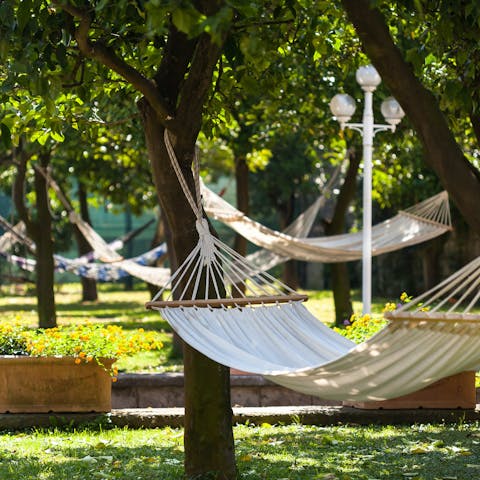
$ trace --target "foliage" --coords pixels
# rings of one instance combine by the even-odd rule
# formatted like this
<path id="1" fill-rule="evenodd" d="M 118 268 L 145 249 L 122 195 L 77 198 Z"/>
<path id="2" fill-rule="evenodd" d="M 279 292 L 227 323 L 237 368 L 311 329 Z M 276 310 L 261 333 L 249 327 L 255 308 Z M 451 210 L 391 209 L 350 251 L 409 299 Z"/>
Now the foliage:
<path id="1" fill-rule="evenodd" d="M 127 355 L 131 355 L 139 351 L 159 350 L 163 345 L 154 332 L 146 332 L 142 329 L 127 331 L 123 330 L 121 326 L 94 324 L 83 324 L 76 326 L 65 326 L 47 329 L 39 329 L 33 330 L 21 325 L 5 323 L 0 325 L 0 355 L 58 356 L 70 356 L 75 357 L 75 364 L 86 363 L 95 361 L 101 364 L 101 358 L 117 358 Z"/>
<path id="2" fill-rule="evenodd" d="M 381 317 L 368 314 L 360 315 L 354 313 L 349 319 L 345 319 L 343 328 L 334 327 L 334 330 L 349 339 L 357 343 L 362 343 L 383 328 L 388 322 L 388 321 Z M 388 302 L 384 304 L 383 312 L 392 311 L 398 308 L 402 305 L 410 302 L 413 298 L 405 292 L 402 292 L 398 302 Z"/>
<path id="3" fill-rule="evenodd" d="M 388 323 L 385 319 L 377 317 L 372 317 L 370 314 L 360 315 L 353 314 L 347 322 L 344 328 L 334 327 L 334 330 L 349 339 L 357 343 L 361 343 L 372 336 Z"/>

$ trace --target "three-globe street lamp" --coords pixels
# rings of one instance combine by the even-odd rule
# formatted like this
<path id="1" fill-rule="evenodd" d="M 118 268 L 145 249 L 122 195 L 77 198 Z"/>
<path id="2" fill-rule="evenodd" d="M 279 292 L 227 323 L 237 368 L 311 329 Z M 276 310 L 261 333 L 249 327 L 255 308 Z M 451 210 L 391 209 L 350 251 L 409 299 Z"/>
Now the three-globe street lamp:
<path id="1" fill-rule="evenodd" d="M 388 124 L 375 124 L 372 105 L 373 93 L 381 81 L 381 77 L 372 65 L 360 67 L 356 73 L 356 79 L 364 92 L 364 109 L 362 123 L 347 123 L 355 112 L 356 106 L 355 100 L 349 94 L 338 94 L 333 97 L 329 105 L 332 113 L 340 125 L 342 130 L 347 127 L 360 132 L 363 138 L 363 226 L 362 249 L 362 292 L 363 314 L 370 313 L 371 307 L 372 219 L 372 201 L 371 197 L 372 187 L 372 164 L 373 138 L 378 131 L 395 131 L 396 126 L 404 116 L 404 112 L 398 103 L 393 97 L 389 97 L 381 103 L 381 112 Z"/>

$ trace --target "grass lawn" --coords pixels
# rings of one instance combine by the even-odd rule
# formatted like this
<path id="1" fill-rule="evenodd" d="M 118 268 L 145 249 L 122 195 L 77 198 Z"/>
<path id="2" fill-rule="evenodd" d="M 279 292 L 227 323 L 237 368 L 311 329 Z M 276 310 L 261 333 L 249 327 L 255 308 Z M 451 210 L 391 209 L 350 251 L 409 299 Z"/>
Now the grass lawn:
<path id="1" fill-rule="evenodd" d="M 435 425 L 417 425 L 410 427 L 367 427 L 353 426 L 321 427 L 297 425 L 273 426 L 265 424 L 261 426 L 238 426 L 234 428 L 237 464 L 240 479 L 297 480 L 370 480 L 378 479 L 405 480 L 472 480 L 480 477 L 480 430 L 478 424 L 463 424 L 455 426 Z M 178 480 L 183 478 L 183 429 L 164 428 L 153 430 L 130 430 L 126 429 L 65 431 L 51 430 L 0 434 L 0 479 L 5 480 L 78 480 L 93 479 Z"/>
<path id="2" fill-rule="evenodd" d="M 145 290 L 124 291 L 121 284 L 98 284 L 99 300 L 95 302 L 81 302 L 80 284 L 58 284 L 55 296 L 57 308 L 57 321 L 59 325 L 88 322 L 120 325 L 126 329 L 142 328 L 158 332 L 159 338 L 164 344 L 164 348 L 158 352 L 144 352 L 131 357 L 121 359 L 117 363 L 120 372 L 153 372 L 180 371 L 183 367 L 180 359 L 172 357 L 172 332 L 167 322 L 163 320 L 157 312 L 145 310 L 144 303 L 150 300 L 149 292 Z M 36 298 L 32 293 L 22 290 L 14 292 L 8 287 L 4 287 L 0 293 L 0 311 L 3 321 L 19 322 L 32 327 L 37 327 Z M 307 291 L 310 300 L 305 304 L 315 316 L 326 323 L 334 322 L 334 309 L 331 291 Z M 382 299 L 372 302 L 372 311 L 379 316 L 386 301 Z M 354 296 L 354 309 L 358 314 L 361 310 L 361 304 L 358 296 Z"/>

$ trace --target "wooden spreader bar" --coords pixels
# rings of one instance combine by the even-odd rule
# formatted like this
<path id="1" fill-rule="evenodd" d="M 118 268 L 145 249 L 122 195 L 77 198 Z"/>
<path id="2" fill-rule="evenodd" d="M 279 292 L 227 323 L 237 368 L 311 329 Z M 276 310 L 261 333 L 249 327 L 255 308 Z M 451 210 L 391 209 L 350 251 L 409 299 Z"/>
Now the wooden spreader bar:
<path id="1" fill-rule="evenodd" d="M 420 313 L 416 315 L 413 313 L 404 313 L 401 315 L 390 314 L 390 312 L 386 312 L 383 317 L 392 322 L 409 322 L 417 324 L 425 322 L 438 323 L 452 322 L 480 324 L 480 316 L 479 314 L 443 313 L 439 313 L 434 316 L 430 316 Z"/>
<path id="2" fill-rule="evenodd" d="M 305 301 L 308 299 L 308 295 L 297 294 L 293 294 L 289 295 L 275 295 L 271 296 L 247 297 L 216 299 L 175 300 L 161 301 L 155 301 L 147 302 L 144 306 L 148 309 L 153 309 L 173 307 L 209 307 L 232 306 L 242 306 L 256 304 L 267 304 L 286 303 L 292 301 Z"/>

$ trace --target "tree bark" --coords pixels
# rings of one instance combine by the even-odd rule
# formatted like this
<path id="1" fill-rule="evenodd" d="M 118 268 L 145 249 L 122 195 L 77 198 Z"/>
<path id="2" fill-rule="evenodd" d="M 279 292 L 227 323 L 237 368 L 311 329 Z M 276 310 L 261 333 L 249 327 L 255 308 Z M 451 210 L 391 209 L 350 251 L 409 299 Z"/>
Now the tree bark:
<path id="1" fill-rule="evenodd" d="M 94 301 L 98 300 L 97 284 L 96 280 L 84 277 L 80 277 L 82 288 L 82 301 Z M 79 179 L 78 184 L 78 196 L 80 207 L 81 218 L 91 226 L 91 221 L 88 208 L 87 197 L 87 193 L 84 185 Z M 74 226 L 74 234 L 76 239 L 79 256 L 87 254 L 92 250 L 90 245 L 78 228 L 77 226 Z"/>
<path id="2" fill-rule="evenodd" d="M 296 260 L 289 260 L 284 263 L 282 274 L 282 280 L 284 284 L 295 290 L 299 288 L 299 279 L 297 267 L 298 264 Z M 280 231 L 282 231 L 293 221 L 293 217 L 295 201 L 293 194 L 292 194 L 286 203 L 279 206 L 277 209 L 279 213 L 280 227 Z"/>
<path id="3" fill-rule="evenodd" d="M 160 243 L 166 239 L 166 232 L 165 223 L 161 214 L 157 221 L 155 230 L 154 235 L 151 242 L 150 247 L 153 248 L 157 247 Z M 160 288 L 156 285 L 148 283 L 147 285 L 150 293 L 150 297 L 153 298 L 157 293 Z M 155 262 L 155 266 L 159 267 L 159 266 L 163 265 L 165 259 L 168 254 L 168 249 L 167 254 L 163 256 Z"/>
<path id="4" fill-rule="evenodd" d="M 480 174 L 465 157 L 449 128 L 448 123 L 434 96 L 415 75 L 410 64 L 406 62 L 401 53 L 394 43 L 387 26 L 385 19 L 379 10 L 372 7 L 373 3 L 369 0 L 341 0 L 351 22 L 354 26 L 366 52 L 385 83 L 401 105 L 415 129 L 423 145 L 426 163 L 435 171 L 444 187 L 448 192 L 471 228 L 480 234 Z"/>
<path id="5" fill-rule="evenodd" d="M 345 219 L 348 207 L 355 195 L 356 189 L 358 170 L 360 162 L 360 155 L 357 155 L 356 149 L 352 148 L 348 150 L 349 166 L 342 186 L 338 195 L 333 217 L 330 222 L 325 224 L 325 230 L 327 235 L 335 235 L 344 233 L 345 229 Z M 344 320 L 349 320 L 353 312 L 353 308 L 350 293 L 350 280 L 347 263 L 333 263 L 331 266 L 331 279 L 335 310 L 335 324 L 338 326 L 343 325 Z"/>
<path id="6" fill-rule="evenodd" d="M 34 242 L 36 247 L 35 253 L 36 259 L 36 287 L 38 322 L 40 328 L 51 328 L 56 326 L 56 312 L 54 292 L 54 249 L 51 226 L 52 222 L 49 207 L 48 189 L 45 178 L 35 169 L 34 174 L 34 186 L 36 197 L 37 220 L 33 220 L 25 204 L 25 196 L 24 187 L 28 157 L 20 144 L 18 157 L 17 174 L 15 179 L 14 198 L 15 205 L 20 218 L 26 225 L 27 232 Z M 50 152 L 39 154 L 39 160 L 43 169 L 49 165 Z"/>
<path id="7" fill-rule="evenodd" d="M 237 208 L 246 215 L 248 216 L 249 212 L 249 172 L 245 157 L 242 155 L 235 158 L 235 169 L 236 191 Z M 241 256 L 245 257 L 247 253 L 247 239 L 239 233 L 235 233 L 234 248 Z M 245 292 L 245 284 L 242 282 L 236 285 L 237 289 L 242 292 Z"/>
<path id="8" fill-rule="evenodd" d="M 248 177 L 249 173 L 247 164 L 244 156 L 240 156 L 235 159 L 236 198 L 237 204 L 237 208 L 246 215 L 248 216 L 249 212 L 249 184 Z M 241 256 L 246 256 L 247 250 L 247 239 L 238 233 L 235 236 L 234 248 Z"/>
<path id="9" fill-rule="evenodd" d="M 230 384 L 229 369 L 207 358 L 185 343 L 184 350 L 185 401 L 184 443 L 185 447 L 185 472 L 188 479 L 214 478 L 224 480 L 236 479 L 236 471 L 232 427 L 232 412 L 230 402 Z M 180 264 L 198 240 L 195 224 L 195 217 L 186 199 L 171 165 L 163 140 L 164 127 L 147 102 L 143 101 L 139 104 L 144 122 L 147 148 L 152 166 L 153 176 L 162 210 L 168 222 L 173 248 L 171 255 L 176 264 Z M 178 136 L 174 140 L 174 147 L 180 162 L 184 176 L 191 186 L 193 181 L 189 165 L 194 147 L 194 142 L 188 142 Z"/>

